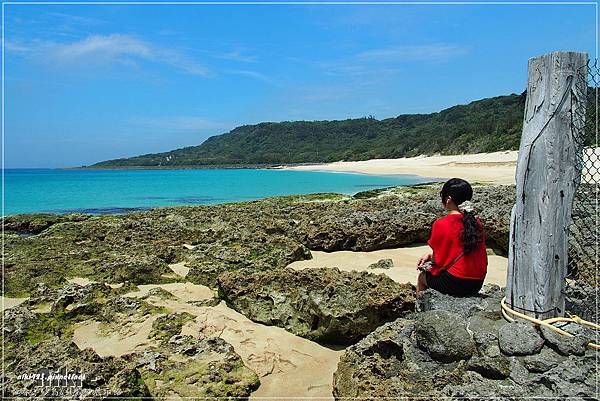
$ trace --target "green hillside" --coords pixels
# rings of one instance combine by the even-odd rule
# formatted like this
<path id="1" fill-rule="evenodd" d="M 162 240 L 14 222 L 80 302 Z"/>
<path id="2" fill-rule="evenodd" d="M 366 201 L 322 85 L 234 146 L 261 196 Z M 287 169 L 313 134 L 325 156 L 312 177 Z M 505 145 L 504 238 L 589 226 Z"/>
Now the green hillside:
<path id="1" fill-rule="evenodd" d="M 176 166 L 227 165 L 298 163 L 346 160 L 362 160 L 376 158 L 395 158 L 436 153 L 449 154 L 487 152 L 511 149 L 518 149 L 523 117 L 525 93 L 484 99 L 465 105 L 459 105 L 432 114 L 409 114 L 382 120 L 366 118 L 331 121 L 266 122 L 255 125 L 240 126 L 227 133 L 209 138 L 199 146 L 188 147 L 167 152 L 99 162 L 92 167 Z"/>

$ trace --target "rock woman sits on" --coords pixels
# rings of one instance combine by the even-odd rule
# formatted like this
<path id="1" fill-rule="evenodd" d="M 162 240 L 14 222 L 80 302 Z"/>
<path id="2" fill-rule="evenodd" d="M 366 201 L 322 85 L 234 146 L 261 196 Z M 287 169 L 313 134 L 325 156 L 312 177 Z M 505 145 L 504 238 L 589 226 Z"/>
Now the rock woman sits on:
<path id="1" fill-rule="evenodd" d="M 452 178 L 444 184 L 440 193 L 442 202 L 447 211 L 447 215 L 435 221 L 432 226 L 431 236 L 428 243 L 433 252 L 423 255 L 417 263 L 417 267 L 420 271 L 417 281 L 417 297 L 425 288 L 432 288 L 442 293 L 457 296 L 469 296 L 477 294 L 481 288 L 487 271 L 487 258 L 484 229 L 471 203 L 473 192 L 471 185 L 467 181 L 457 178 Z"/>

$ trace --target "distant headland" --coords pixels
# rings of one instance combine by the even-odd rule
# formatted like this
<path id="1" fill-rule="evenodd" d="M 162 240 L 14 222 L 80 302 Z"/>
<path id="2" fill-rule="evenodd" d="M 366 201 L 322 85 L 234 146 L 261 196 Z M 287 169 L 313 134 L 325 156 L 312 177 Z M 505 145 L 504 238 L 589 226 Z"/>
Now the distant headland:
<path id="1" fill-rule="evenodd" d="M 104 161 L 83 168 L 212 168 L 269 167 L 278 165 L 326 163 L 338 161 L 357 161 L 373 159 L 389 159 L 437 154 L 484 153 L 518 149 L 526 94 L 522 93 L 483 99 L 464 105 L 457 105 L 438 112 L 427 114 L 404 114 L 397 117 L 380 120 L 370 117 L 355 119 L 328 121 L 265 122 L 254 125 L 240 126 L 227 133 L 210 137 L 200 145 L 165 152 Z"/>

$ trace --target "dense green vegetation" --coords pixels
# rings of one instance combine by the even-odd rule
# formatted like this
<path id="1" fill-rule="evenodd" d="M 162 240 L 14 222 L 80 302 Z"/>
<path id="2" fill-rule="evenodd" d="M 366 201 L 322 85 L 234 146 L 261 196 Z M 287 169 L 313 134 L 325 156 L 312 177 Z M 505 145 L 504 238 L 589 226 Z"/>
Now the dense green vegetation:
<path id="1" fill-rule="evenodd" d="M 487 152 L 511 149 L 518 149 L 522 124 L 525 97 L 525 93 L 484 99 L 465 105 L 458 105 L 436 113 L 426 114 L 401 115 L 395 118 L 380 120 L 366 118 L 331 121 L 266 122 L 255 125 L 240 126 L 225 134 L 211 137 L 199 146 L 188 147 L 167 152 L 106 161 L 95 164 L 94 167 L 225 165 L 295 163 L 312 162 L 326 162 L 342 160 L 363 160 L 375 158 L 394 158 L 436 153 L 449 154 Z"/>

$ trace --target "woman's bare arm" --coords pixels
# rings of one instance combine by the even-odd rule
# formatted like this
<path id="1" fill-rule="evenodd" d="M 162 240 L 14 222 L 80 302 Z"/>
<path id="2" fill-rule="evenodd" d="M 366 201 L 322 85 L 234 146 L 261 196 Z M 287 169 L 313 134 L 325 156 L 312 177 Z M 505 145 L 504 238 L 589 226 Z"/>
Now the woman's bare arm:
<path id="1" fill-rule="evenodd" d="M 420 258 L 417 263 L 417 268 L 418 268 L 424 263 L 430 260 L 432 260 L 433 256 L 433 253 L 427 253 L 420 257 Z"/>

